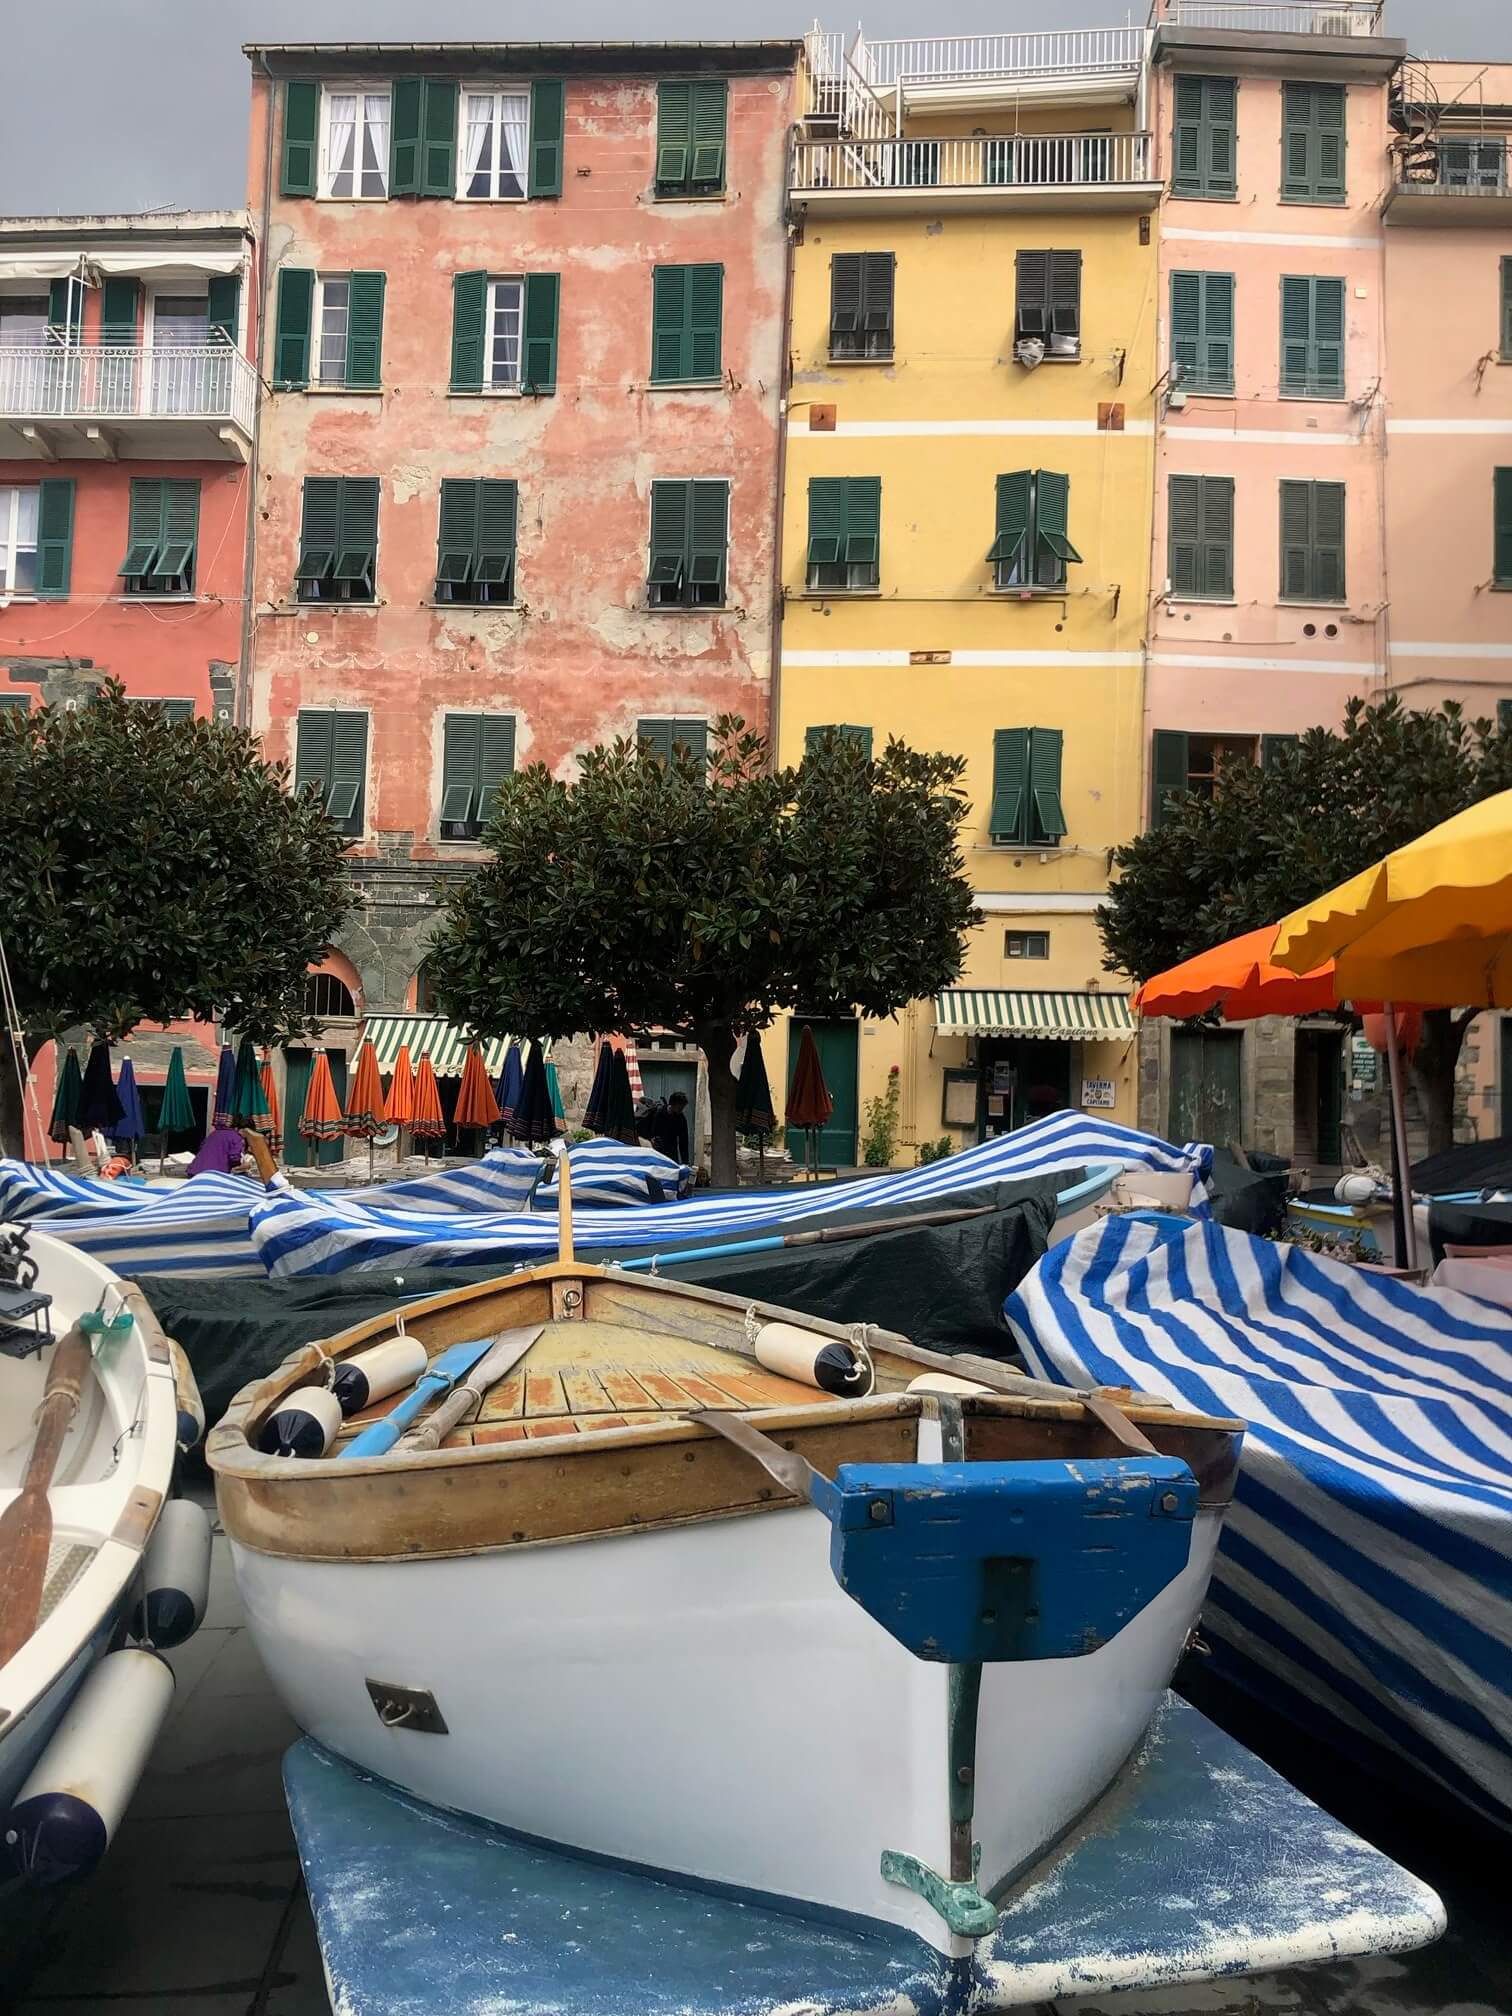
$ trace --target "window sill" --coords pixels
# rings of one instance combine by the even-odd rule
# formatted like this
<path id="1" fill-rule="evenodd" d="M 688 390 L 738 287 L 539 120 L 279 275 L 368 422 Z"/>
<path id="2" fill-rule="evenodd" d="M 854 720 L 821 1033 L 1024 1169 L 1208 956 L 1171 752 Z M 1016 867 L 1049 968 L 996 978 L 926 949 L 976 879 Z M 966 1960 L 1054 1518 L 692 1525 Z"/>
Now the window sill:
<path id="1" fill-rule="evenodd" d="M 1489 592 L 1508 594 L 1512 594 L 1512 580 L 1493 581 Z"/>
<path id="2" fill-rule="evenodd" d="M 519 399 L 526 396 L 519 385 L 467 387 L 447 386 L 447 396 L 451 399 Z"/>
<path id="3" fill-rule="evenodd" d="M 1283 402 L 1294 403 L 1326 403 L 1338 405 L 1347 403 L 1348 396 L 1345 391 L 1313 392 L 1289 391 L 1283 388 L 1278 391 L 1278 399 Z"/>
<path id="4" fill-rule="evenodd" d="M 332 383 L 310 383 L 299 389 L 310 395 L 325 397 L 341 396 L 357 398 L 377 398 L 382 396 L 384 388 L 380 386 L 356 387 Z"/>
<path id="5" fill-rule="evenodd" d="M 846 368 L 882 365 L 890 366 L 896 362 L 895 352 L 890 351 L 885 356 L 880 354 L 864 356 L 842 356 L 828 355 L 824 361 L 830 366 Z"/>
<path id="6" fill-rule="evenodd" d="M 990 851 L 1023 855 L 1055 855 L 1060 853 L 1064 844 L 1062 840 L 1037 842 L 1033 841 L 1004 840 L 989 836 L 988 845 Z"/>
<path id="7" fill-rule="evenodd" d="M 643 612 L 654 615 L 683 616 L 722 612 L 730 606 L 727 598 L 718 602 L 694 603 L 646 603 L 639 605 Z"/>
<path id="8" fill-rule="evenodd" d="M 199 601 L 199 596 L 193 592 L 155 595 L 124 594 L 119 598 L 122 606 L 154 606 L 192 604 Z"/>
<path id="9" fill-rule="evenodd" d="M 364 601 L 317 600 L 307 601 L 296 597 L 292 607 L 295 612 L 349 612 L 354 611 L 374 613 L 382 606 L 376 599 Z"/>
<path id="10" fill-rule="evenodd" d="M 1179 389 L 1189 400 L 1198 398 L 1231 401 L 1236 397 L 1234 386 L 1222 388 L 1184 384 Z M 1178 413 L 1183 409 L 1175 408 Z"/>
<path id="11" fill-rule="evenodd" d="M 1181 189 L 1173 185 L 1170 192 L 1173 200 L 1237 204 L 1239 200 L 1238 192 L 1207 192 Z"/>
<path id="12" fill-rule="evenodd" d="M 647 391 L 725 390 L 725 380 L 722 374 L 718 376 L 679 380 L 666 380 L 648 379 L 647 384 Z"/>
<path id="13" fill-rule="evenodd" d="M 875 600 L 883 599 L 880 586 L 865 588 L 803 588 L 793 591 L 793 598 L 819 603 L 840 600 L 844 601 Z"/>
<path id="14" fill-rule="evenodd" d="M 656 203 L 721 203 L 727 200 L 728 192 L 725 188 L 705 192 L 683 191 L 663 191 L 653 188 L 649 199 Z"/>
<path id="15" fill-rule="evenodd" d="M 1292 597 L 1278 596 L 1278 606 L 1289 608 L 1302 608 L 1313 607 L 1325 609 L 1347 609 L 1349 606 L 1347 598 Z"/>
<path id="16" fill-rule="evenodd" d="M 391 200 L 389 191 L 385 190 L 381 195 L 335 195 L 321 191 L 313 200 L 324 203 L 346 203 L 367 204 L 383 202 Z"/>
<path id="17" fill-rule="evenodd" d="M 524 610 L 526 605 L 517 599 L 505 602 L 499 601 L 476 603 L 441 600 L 432 596 L 422 599 L 419 606 L 436 609 L 450 613 L 462 612 L 484 614 L 488 613 L 515 614 Z M 332 606 L 328 605 L 300 605 L 305 606 Z M 374 606 L 370 605 L 348 605 L 353 606 Z"/>
<path id="18" fill-rule="evenodd" d="M 1289 196 L 1282 192 L 1278 199 L 1280 204 L 1287 207 L 1317 207 L 1340 209 L 1348 207 L 1347 196 Z"/>
<path id="19" fill-rule="evenodd" d="M 1193 594 L 1179 594 L 1171 593 L 1158 598 L 1169 605 L 1225 607 L 1238 607 L 1237 596 L 1204 596 Z"/>
<path id="20" fill-rule="evenodd" d="M 989 596 L 996 599 L 1013 600 L 1033 599 L 1062 600 L 1072 592 L 1069 584 L 1054 585 L 1034 584 L 1014 585 L 999 587 L 994 583 L 988 590 Z"/>
<path id="21" fill-rule="evenodd" d="M 1076 355 L 1052 355 L 1048 353 L 1040 360 L 1040 366 L 1076 366 L 1085 361 L 1082 355 L 1079 351 Z M 1017 357 L 1011 355 L 1008 361 L 1017 362 Z"/>

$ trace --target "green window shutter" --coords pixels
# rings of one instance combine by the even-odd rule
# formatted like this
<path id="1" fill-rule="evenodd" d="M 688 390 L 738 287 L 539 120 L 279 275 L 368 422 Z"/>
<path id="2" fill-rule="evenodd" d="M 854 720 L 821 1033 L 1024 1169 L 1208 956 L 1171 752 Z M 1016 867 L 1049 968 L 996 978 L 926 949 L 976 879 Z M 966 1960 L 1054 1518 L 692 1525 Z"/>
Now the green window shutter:
<path id="1" fill-rule="evenodd" d="M 327 790 L 333 774 L 332 761 L 334 714 L 328 710 L 301 710 L 297 716 L 294 785 L 296 794 L 301 794 L 309 785 L 316 784 Z"/>
<path id="2" fill-rule="evenodd" d="M 441 483 L 438 522 L 437 584 L 463 585 L 473 577 L 478 548 L 478 522 L 481 484 L 476 479 L 443 479 Z"/>
<path id="3" fill-rule="evenodd" d="M 38 598 L 64 599 L 70 590 L 74 505 L 74 479 L 44 478 L 39 484 L 36 591 Z"/>
<path id="4" fill-rule="evenodd" d="M 366 582 L 370 594 L 376 592 L 376 549 L 378 533 L 379 479 L 347 477 L 340 479 L 339 521 L 334 578 L 338 580 Z"/>
<path id="5" fill-rule="evenodd" d="M 728 88 L 724 80 L 700 80 L 691 85 L 691 157 L 689 165 L 689 178 L 694 194 L 712 194 L 724 187 Z"/>
<path id="6" fill-rule="evenodd" d="M 315 273 L 308 269 L 283 268 L 279 270 L 275 313 L 273 379 L 275 389 L 302 389 L 308 384 Z"/>
<path id="7" fill-rule="evenodd" d="M 651 580 L 653 585 L 681 586 L 689 542 L 688 538 L 691 483 L 684 480 L 659 480 L 653 482 L 651 494 Z"/>
<path id="8" fill-rule="evenodd" d="M 424 82 L 419 78 L 395 79 L 392 88 L 390 128 L 389 192 L 391 196 L 420 194 L 422 125 L 424 102 Z"/>
<path id="9" fill-rule="evenodd" d="M 565 119 L 564 84 L 558 80 L 536 80 L 531 86 L 528 194 L 531 198 L 559 197 L 562 193 Z"/>
<path id="10" fill-rule="evenodd" d="M 212 340 L 218 334 L 234 348 L 239 341 L 240 276 L 235 274 L 211 276 L 208 285 L 208 319 Z"/>
<path id="11" fill-rule="evenodd" d="M 1081 556 L 1068 539 L 1069 477 L 1057 472 L 1042 470 L 1036 472 L 1035 505 L 1036 577 L 1048 585 L 1063 583 L 1065 563 L 1081 561 Z"/>
<path id="12" fill-rule="evenodd" d="M 848 566 L 869 567 L 874 584 L 880 575 L 880 502 L 881 480 L 876 477 L 854 477 L 846 480 L 844 547 L 842 557 Z"/>
<path id="13" fill-rule="evenodd" d="M 442 792 L 439 817 L 444 828 L 470 825 L 476 817 L 480 793 L 483 716 L 476 714 L 447 714 L 444 721 Z M 449 833 L 446 837 L 463 837 Z"/>
<path id="14" fill-rule="evenodd" d="M 1345 326 L 1345 283 L 1342 277 L 1320 277 L 1312 280 L 1313 353 L 1311 363 L 1313 379 L 1319 395 L 1342 397 L 1345 390 L 1344 352 Z"/>
<path id="15" fill-rule="evenodd" d="M 693 718 L 681 717 L 673 719 L 669 724 L 671 746 L 685 748 L 696 769 L 707 770 L 708 721 L 701 717 Z"/>
<path id="16" fill-rule="evenodd" d="M 483 479 L 479 485 L 475 579 L 480 582 L 504 587 L 512 600 L 517 537 L 517 483 L 512 479 Z"/>
<path id="17" fill-rule="evenodd" d="M 1020 250 L 1016 256 L 1016 334 L 1020 337 L 1040 337 L 1048 341 L 1050 330 L 1049 304 L 1050 284 L 1050 253 L 1042 250 Z"/>
<path id="18" fill-rule="evenodd" d="M 1340 482 L 1315 482 L 1313 486 L 1313 568 L 1312 591 L 1318 600 L 1344 600 L 1346 592 L 1345 547 L 1346 486 Z"/>
<path id="19" fill-rule="evenodd" d="M 153 571 L 161 577 L 184 577 L 186 586 L 191 584 L 197 540 L 200 486 L 198 480 L 165 480 L 160 485 L 159 545 Z"/>
<path id="20" fill-rule="evenodd" d="M 1285 751 L 1296 747 L 1301 741 L 1300 734 L 1263 734 L 1260 739 L 1262 768 L 1268 770 L 1276 768 Z"/>
<path id="21" fill-rule="evenodd" d="M 815 724 L 807 727 L 805 731 L 805 756 L 812 754 L 822 746 L 823 737 L 830 731 L 834 724 Z"/>
<path id="22" fill-rule="evenodd" d="M 693 588 L 717 588 L 719 601 L 723 599 L 727 561 L 729 484 L 722 480 L 697 480 L 688 485 L 690 492 L 688 531 L 688 579 Z"/>
<path id="23" fill-rule="evenodd" d="M 1313 196 L 1314 158 L 1312 107 L 1312 85 L 1285 80 L 1282 89 L 1282 171 L 1281 194 L 1285 201 L 1311 201 Z"/>
<path id="24" fill-rule="evenodd" d="M 1280 594 L 1286 599 L 1308 599 L 1312 592 L 1312 529 L 1311 486 L 1308 482 L 1284 480 L 1280 483 Z"/>
<path id="25" fill-rule="evenodd" d="M 1199 536 L 1201 544 L 1200 593 L 1208 596 L 1226 598 L 1233 595 L 1234 481 L 1230 477 L 1210 476 L 1200 479 Z"/>
<path id="26" fill-rule="evenodd" d="M 1503 256 L 1500 263 L 1500 286 L 1501 328 L 1500 349 L 1503 360 L 1512 360 L 1512 256 Z"/>
<path id="27" fill-rule="evenodd" d="M 687 376 L 696 379 L 717 379 L 722 372 L 722 316 L 723 266 L 719 264 L 700 264 L 688 268 L 688 317 Z"/>
<path id="28" fill-rule="evenodd" d="M 1062 730 L 1035 728 L 1029 734 L 1029 837 L 1032 842 L 1058 843 L 1068 831 L 1062 800 Z"/>
<path id="29" fill-rule="evenodd" d="M 515 763 L 515 718 L 511 715 L 483 715 L 480 766 L 480 796 L 475 815 L 482 822 L 491 818 L 496 807 L 497 789 L 502 780 L 513 772 Z"/>
<path id="30" fill-rule="evenodd" d="M 348 277 L 349 288 L 346 367 L 345 385 L 355 389 L 377 389 L 381 382 L 381 356 L 386 276 L 383 272 L 352 272 Z"/>
<path id="31" fill-rule="evenodd" d="M 531 273 L 525 277 L 524 299 L 521 388 L 523 392 L 538 395 L 552 395 L 556 391 L 560 277 L 557 273 Z"/>
<path id="32" fill-rule="evenodd" d="M 806 564 L 808 569 L 838 564 L 842 560 L 846 526 L 847 478 L 811 478 L 808 487 L 808 538 Z"/>
<path id="33" fill-rule="evenodd" d="M 1177 596 L 1195 596 L 1204 593 L 1200 534 L 1202 477 L 1172 474 L 1168 480 L 1168 542 L 1167 571 L 1171 592 Z"/>
<path id="34" fill-rule="evenodd" d="M 1312 330 L 1312 291 L 1310 279 L 1303 276 L 1283 276 L 1281 283 L 1281 359 L 1280 388 L 1283 396 L 1307 396 Z"/>
<path id="35" fill-rule="evenodd" d="M 830 326 L 831 349 L 842 354 L 850 347 L 849 340 L 861 331 L 862 282 L 864 255 L 858 253 L 832 254 L 830 271 L 831 283 Z"/>
<path id="36" fill-rule="evenodd" d="M 341 830 L 353 836 L 361 836 L 365 821 L 365 786 L 367 743 L 367 715 L 353 711 L 337 711 L 333 717 L 331 764 L 332 773 L 327 796 L 327 811 Z"/>
<path id="37" fill-rule="evenodd" d="M 329 578 L 334 567 L 341 528 L 341 478 L 306 477 L 303 484 L 300 553 L 297 568 L 297 580 L 300 586 Z"/>
<path id="38" fill-rule="evenodd" d="M 886 357 L 892 355 L 895 267 L 893 253 L 834 254 L 831 261 L 830 349 L 835 356 Z"/>
<path id="39" fill-rule="evenodd" d="M 1512 699 L 1502 698 L 1497 701 L 1497 728 L 1503 734 L 1512 733 Z"/>
<path id="40" fill-rule="evenodd" d="M 1341 277 L 1288 275 L 1281 281 L 1281 390 L 1284 397 L 1342 397 L 1345 389 L 1344 339 L 1345 335 L 1345 283 Z"/>
<path id="41" fill-rule="evenodd" d="M 993 792 L 989 818 L 989 834 L 994 841 L 1023 844 L 1028 830 L 1030 733 L 1028 729 L 998 729 L 994 735 Z"/>
<path id="42" fill-rule="evenodd" d="M 1052 250 L 1049 255 L 1049 296 L 1050 330 L 1052 337 L 1080 338 L 1081 266 L 1082 256 L 1080 250 Z"/>
<path id="43" fill-rule="evenodd" d="M 101 342 L 109 346 L 134 346 L 138 341 L 141 282 L 133 278 L 110 276 L 104 280 L 102 291 L 102 319 Z"/>
<path id="44" fill-rule="evenodd" d="M 672 739 L 672 724 L 668 721 L 642 718 L 637 721 L 636 738 L 638 743 L 647 745 L 647 753 L 660 759 L 664 764 L 670 762 Z"/>
<path id="45" fill-rule="evenodd" d="M 1493 471 L 1493 579 L 1497 586 L 1512 585 L 1512 468 L 1502 467 Z"/>
<path id="46" fill-rule="evenodd" d="M 854 724 L 820 724 L 808 726 L 805 731 L 805 757 L 822 748 L 824 737 L 830 734 L 858 744 L 866 761 L 871 762 L 873 753 L 873 732 L 871 727 Z"/>
<path id="47" fill-rule="evenodd" d="M 1208 197 L 1236 194 L 1236 137 L 1237 84 L 1235 79 L 1179 75 L 1175 81 L 1172 190 L 1177 195 Z"/>
<path id="48" fill-rule="evenodd" d="M 652 276 L 652 356 L 651 377 L 653 383 L 672 382 L 692 374 L 686 370 L 688 307 L 687 303 L 689 268 L 682 266 L 656 266 Z"/>
<path id="49" fill-rule="evenodd" d="M 1203 392 L 1232 392 L 1234 385 L 1234 275 L 1224 273 L 1176 272 L 1171 275 L 1171 313 L 1172 359 L 1181 385 Z"/>
<path id="50" fill-rule="evenodd" d="M 995 538 L 986 558 L 998 569 L 997 578 L 999 586 L 1009 585 L 1009 575 L 1016 569 L 1023 584 L 1028 584 L 1031 571 L 1030 537 L 1032 513 L 1032 471 L 1024 470 L 1000 475 L 996 478 L 996 515 Z"/>
<path id="51" fill-rule="evenodd" d="M 62 278 L 50 281 L 48 321 L 50 330 L 59 341 L 71 345 L 78 344 L 81 335 L 83 308 L 83 284 L 76 279 Z"/>
<path id="52" fill-rule="evenodd" d="M 1189 757 L 1189 735 L 1182 731 L 1155 730 L 1152 739 L 1152 827 L 1160 828 L 1169 817 L 1168 800 L 1182 797 L 1188 789 Z"/>
<path id="53" fill-rule="evenodd" d="M 1173 194 L 1202 195 L 1202 147 L 1203 81 L 1200 77 L 1177 76 L 1174 86 L 1173 163 L 1172 180 Z"/>
<path id="54" fill-rule="evenodd" d="M 1346 96 L 1344 86 L 1285 81 L 1283 87 L 1282 170 L 1281 196 L 1284 201 L 1343 204 L 1345 197 Z"/>
<path id="55" fill-rule="evenodd" d="M 283 196 L 315 196 L 316 186 L 320 101 L 320 86 L 317 82 L 292 80 L 285 84 L 280 187 Z"/>
<path id="56" fill-rule="evenodd" d="M 692 140 L 692 84 L 685 82 L 664 82 L 659 85 L 655 182 L 658 193 L 683 193 L 687 187 L 691 166 Z"/>
<path id="57" fill-rule="evenodd" d="M 458 113 L 458 85 L 450 79 L 425 79 L 420 144 L 419 193 L 425 197 L 452 198 L 456 190 L 456 148 Z"/>
<path id="58" fill-rule="evenodd" d="M 121 576 L 130 579 L 147 576 L 155 572 L 162 543 L 163 500 L 164 484 L 158 479 L 131 479 L 126 552 L 118 571 Z"/>
<path id="59" fill-rule="evenodd" d="M 1192 385 L 1202 389 L 1201 348 L 1203 274 L 1195 272 L 1172 272 L 1170 299 L 1172 385 Z"/>
<path id="60" fill-rule="evenodd" d="M 453 282 L 453 322 L 450 388 L 455 391 L 480 391 L 483 383 L 488 276 L 484 270 L 455 274 Z"/>

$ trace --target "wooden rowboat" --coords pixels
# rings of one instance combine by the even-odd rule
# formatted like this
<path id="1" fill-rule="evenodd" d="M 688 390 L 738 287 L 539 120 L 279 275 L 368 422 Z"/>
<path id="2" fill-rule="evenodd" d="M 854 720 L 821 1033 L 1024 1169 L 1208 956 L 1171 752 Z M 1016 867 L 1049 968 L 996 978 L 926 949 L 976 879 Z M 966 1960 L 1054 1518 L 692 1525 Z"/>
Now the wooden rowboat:
<path id="1" fill-rule="evenodd" d="M 273 1424 L 319 1406 L 335 1367 L 395 1336 L 395 1319 L 371 1319 L 304 1349 L 239 1394 L 207 1445 L 238 1578 L 262 1657 L 295 1718 L 334 1752 L 423 1798 L 550 1842 L 829 1913 L 894 1921 L 954 1955 L 994 1928 L 993 1890 L 1027 1867 L 1106 1786 L 1140 1738 L 1196 1621 L 1235 1472 L 1242 1427 L 1139 1397 L 1068 1394 L 979 1359 L 939 1358 L 877 1328 L 850 1329 L 686 1284 L 576 1261 L 567 1199 L 556 1261 L 405 1306 L 401 1329 L 434 1361 L 469 1341 L 508 1336 L 516 1364 L 434 1449 L 405 1440 L 376 1457 L 343 1453 L 400 1395 L 345 1420 L 328 1453 L 305 1461 L 262 1451 Z M 801 1373 L 824 1348 L 860 1369 L 850 1391 L 825 1391 Z"/>

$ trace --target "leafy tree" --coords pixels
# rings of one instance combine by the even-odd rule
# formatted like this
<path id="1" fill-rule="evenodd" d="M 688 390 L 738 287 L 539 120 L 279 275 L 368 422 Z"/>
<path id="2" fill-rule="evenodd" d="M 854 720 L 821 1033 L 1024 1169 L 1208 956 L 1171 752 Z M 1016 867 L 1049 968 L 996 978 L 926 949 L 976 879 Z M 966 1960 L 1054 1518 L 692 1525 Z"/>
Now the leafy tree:
<path id="1" fill-rule="evenodd" d="M 142 1022 L 221 1018 L 262 1040 L 306 1025 L 303 1002 L 306 968 L 330 944 L 350 905 L 341 857 L 347 845 L 315 797 L 288 795 L 286 766 L 264 762 L 252 735 L 208 720 L 170 721 L 160 708 L 128 703 L 118 682 L 107 682 L 96 699 L 72 712 L 55 707 L 0 712 L 0 800 L 5 812 L 0 853 L 0 929 L 17 1005 L 20 1045 L 28 1064 L 47 1040 L 79 1025 L 115 1039 Z M 23 1140 L 20 1091 L 8 1056 L 0 1055 L 0 1139 L 7 1153 L 20 1153 Z"/>
<path id="2" fill-rule="evenodd" d="M 1432 711 L 1413 711 L 1393 695 L 1373 704 L 1351 698 L 1341 729 L 1313 728 L 1261 768 L 1242 760 L 1228 763 L 1210 800 L 1191 792 L 1170 803 L 1165 823 L 1114 852 L 1118 876 L 1099 915 L 1106 965 L 1143 980 L 1226 939 L 1271 923 L 1481 798 L 1512 786 L 1512 736 L 1484 720 L 1467 720 L 1454 702 Z M 1411 1068 L 1427 1120 L 1430 1153 L 1452 1145 L 1454 1071 L 1474 1008 L 1430 1011 Z"/>
<path id="3" fill-rule="evenodd" d="M 661 1026 L 689 1031 L 708 1063 L 714 1183 L 735 1182 L 735 1080 L 729 1063 L 741 1032 L 767 1025 L 779 1008 L 885 1016 L 957 977 L 975 912 L 956 837 L 967 806 L 958 788 L 962 759 L 915 752 L 896 740 L 873 762 L 855 741 L 832 733 L 795 769 L 770 770 L 768 746 L 736 716 L 716 721 L 707 778 L 679 746 L 669 763 L 623 740 L 582 755 L 576 782 L 559 782 L 540 764 L 505 778 L 486 839 L 494 859 L 453 893 L 429 965 L 443 1003 L 453 1018 L 487 1035 L 522 1030 L 544 1037 Z"/>

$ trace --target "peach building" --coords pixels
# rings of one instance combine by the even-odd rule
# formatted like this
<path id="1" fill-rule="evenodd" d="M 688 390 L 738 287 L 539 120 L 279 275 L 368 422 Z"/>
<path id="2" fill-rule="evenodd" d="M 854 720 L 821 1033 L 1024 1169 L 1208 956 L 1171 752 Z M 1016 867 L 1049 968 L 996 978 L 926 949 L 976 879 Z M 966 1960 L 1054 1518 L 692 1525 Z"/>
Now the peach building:
<path id="1" fill-rule="evenodd" d="M 1390 187 L 1388 88 L 1406 45 L 1383 34 L 1375 0 L 1259 6 L 1245 0 L 1158 0 L 1151 51 L 1155 142 L 1164 190 L 1158 219 L 1160 347 L 1146 698 L 1146 812 L 1157 823 L 1166 792 L 1211 788 L 1216 769 L 1232 753 L 1263 763 L 1282 739 L 1338 717 L 1350 693 L 1376 694 L 1386 679 L 1389 612 L 1382 535 L 1388 445 L 1385 197 Z M 1142 1123 L 1176 1139 L 1236 1140 L 1322 1164 L 1337 1160 L 1346 1039 L 1335 1027 L 1268 1021 L 1242 1031 L 1192 1031 L 1154 1022 L 1142 1032 Z"/>

